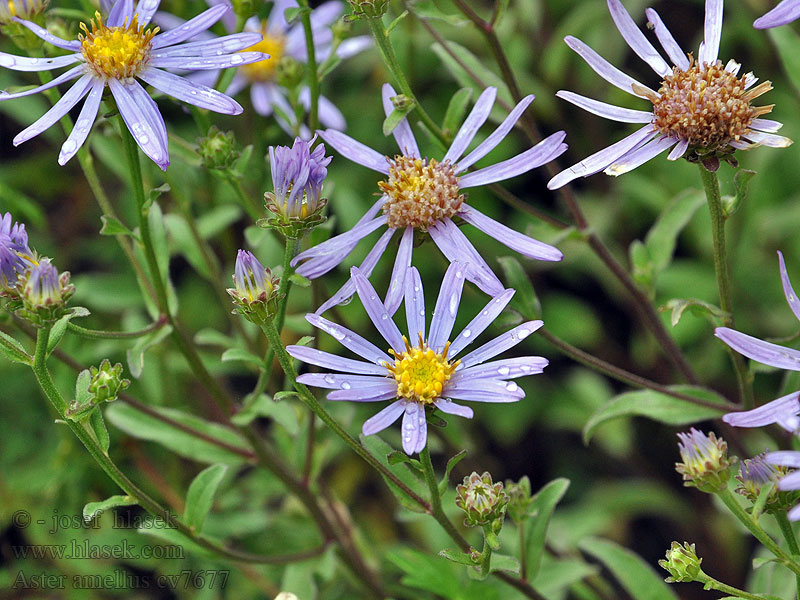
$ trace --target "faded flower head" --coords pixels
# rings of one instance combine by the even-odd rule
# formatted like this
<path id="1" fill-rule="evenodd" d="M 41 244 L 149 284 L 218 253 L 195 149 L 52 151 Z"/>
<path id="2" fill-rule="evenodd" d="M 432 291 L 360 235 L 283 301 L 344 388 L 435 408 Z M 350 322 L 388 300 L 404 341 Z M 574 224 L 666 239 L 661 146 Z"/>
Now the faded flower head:
<path id="1" fill-rule="evenodd" d="M 649 24 L 670 62 L 666 60 L 641 31 L 619 0 L 606 0 L 612 19 L 629 47 L 661 77 L 658 92 L 623 73 L 609 63 L 582 41 L 572 36 L 565 37 L 566 44 L 584 59 L 593 70 L 615 87 L 652 103 L 652 111 L 634 110 L 615 106 L 564 90 L 557 93 L 559 97 L 597 115 L 619 122 L 645 124 L 638 131 L 561 172 L 548 183 L 549 189 L 556 189 L 579 177 L 587 177 L 600 171 L 616 176 L 634 169 L 669 149 L 668 160 L 677 160 L 684 157 L 692 161 L 701 161 L 711 170 L 718 168 L 720 158 L 731 160 L 734 150 L 745 150 L 758 146 L 787 147 L 792 141 L 775 133 L 782 124 L 762 117 L 772 110 L 772 105 L 755 106 L 752 101 L 772 89 L 770 81 L 755 85 L 758 80 L 751 72 L 739 77 L 741 65 L 732 59 L 725 64 L 718 58 L 722 28 L 723 0 L 706 0 L 704 39 L 695 58 L 683 52 L 654 9 L 646 9 Z"/>
<path id="2" fill-rule="evenodd" d="M 268 210 L 273 213 L 274 218 L 266 219 L 265 224 L 280 229 L 287 237 L 298 238 L 307 230 L 323 222 L 325 217 L 320 213 L 327 202 L 322 196 L 322 186 L 327 174 L 327 168 L 332 158 L 325 155 L 325 148 L 322 143 L 312 149 L 313 139 L 309 142 L 298 137 L 291 148 L 287 146 L 269 147 L 269 155 L 274 191 L 265 195 Z"/>
<path id="3" fill-rule="evenodd" d="M 465 514 L 465 525 L 469 527 L 492 524 L 498 520 L 502 523 L 509 500 L 508 496 L 503 489 L 503 482 L 494 483 L 490 472 L 485 472 L 481 475 L 474 471 L 472 474 L 464 478 L 463 483 L 456 486 L 456 504 Z"/>
<path id="4" fill-rule="evenodd" d="M 235 288 L 226 290 L 233 299 L 237 312 L 258 325 L 273 316 L 275 312 L 279 280 L 273 276 L 270 270 L 263 266 L 251 252 L 240 249 L 237 256 L 233 278 Z"/>
<path id="5" fill-rule="evenodd" d="M 24 224 L 14 222 L 10 213 L 5 213 L 0 220 L 0 296 L 15 295 L 14 289 L 19 275 L 29 266 L 36 262 L 35 255 L 28 245 L 28 238 Z"/>
<path id="6" fill-rule="evenodd" d="M 682 461 L 676 464 L 676 469 L 683 477 L 684 485 L 695 487 L 707 493 L 715 493 L 725 488 L 730 476 L 730 467 L 732 463 L 727 457 L 727 443 L 721 438 L 717 438 L 713 432 L 706 434 L 692 427 L 688 433 L 678 433 L 679 443 L 679 449 Z"/>
<path id="7" fill-rule="evenodd" d="M 42 258 L 36 263 L 26 268 L 24 272 L 19 275 L 16 286 L 22 304 L 21 315 L 35 325 L 39 326 L 56 321 L 65 314 L 67 302 L 74 292 L 74 287 L 69 283 L 70 274 L 66 272 L 59 274 L 49 258 Z"/>
<path id="8" fill-rule="evenodd" d="M 671 576 L 664 580 L 669 583 L 680 582 L 691 582 L 696 580 L 698 575 L 701 571 L 702 558 L 698 557 L 695 551 L 695 544 L 690 544 L 686 542 L 682 545 L 673 540 L 671 547 L 666 554 L 666 559 L 662 559 L 658 561 L 659 566 L 668 571 Z"/>

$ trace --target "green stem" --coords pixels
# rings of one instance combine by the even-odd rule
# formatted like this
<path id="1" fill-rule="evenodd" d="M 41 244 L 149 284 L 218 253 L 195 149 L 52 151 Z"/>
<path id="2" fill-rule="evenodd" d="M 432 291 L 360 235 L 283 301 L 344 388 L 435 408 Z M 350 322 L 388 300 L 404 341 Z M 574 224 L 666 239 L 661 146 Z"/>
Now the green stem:
<path id="1" fill-rule="evenodd" d="M 700 571 L 694 580 L 703 584 L 705 589 L 713 589 L 724 593 L 729 596 L 739 597 L 748 600 L 764 600 L 764 597 L 759 595 L 753 594 L 726 584 L 719 581 L 711 577 L 701 570 Z"/>
<path id="2" fill-rule="evenodd" d="M 225 172 L 225 179 L 233 189 L 242 207 L 248 214 L 253 221 L 255 221 L 262 217 L 262 212 L 263 206 L 254 198 L 247 195 L 242 186 L 241 181 L 229 172 Z"/>
<path id="3" fill-rule="evenodd" d="M 367 20 L 373 33 L 379 51 L 385 64 L 392 74 L 402 94 L 413 100 L 415 110 L 423 123 L 436 138 L 447 146 L 449 141 L 441 129 L 425 111 L 415 96 L 397 59 L 381 18 L 368 18 Z"/>
<path id="4" fill-rule="evenodd" d="M 800 575 L 800 565 L 784 550 L 772 539 L 756 520 L 741 507 L 731 491 L 726 488 L 716 494 L 738 520 L 752 533 L 755 538 L 779 559 L 782 564 L 791 570 L 797 575 Z"/>
<path id="5" fill-rule="evenodd" d="M 776 520 L 787 543 L 790 552 L 796 560 L 800 559 L 800 548 L 793 528 L 787 517 L 786 512 L 777 512 L 773 513 Z M 800 597 L 800 575 L 796 575 L 796 597 Z"/>
<path id="6" fill-rule="evenodd" d="M 338 423 L 323 407 L 306 386 L 296 381 L 297 375 L 291 358 L 286 351 L 273 322 L 268 322 L 261 326 L 286 375 L 304 403 L 358 455 L 411 499 L 427 511 L 432 512 L 431 505 L 407 486 L 390 470 L 381 463 L 371 454 Z"/>
<path id="7" fill-rule="evenodd" d="M 312 133 L 316 131 L 319 127 L 318 109 L 320 90 L 320 86 L 313 35 L 310 17 L 311 9 L 302 11 L 301 18 L 303 25 L 305 37 L 307 56 L 307 69 L 309 80 L 310 97 L 309 124 Z M 307 0 L 303 4 L 308 8 Z"/>
<path id="8" fill-rule="evenodd" d="M 99 339 L 132 339 L 144 336 L 163 327 L 168 321 L 167 317 L 163 316 L 150 325 L 138 331 L 124 332 L 120 332 L 90 329 L 76 325 L 70 321 L 68 324 L 68 330 L 76 335 L 86 338 Z"/>
<path id="9" fill-rule="evenodd" d="M 469 545 L 444 512 L 441 501 L 438 484 L 433 467 L 430 455 L 430 451 L 427 443 L 419 455 L 423 470 L 424 478 L 429 489 L 432 509 L 432 514 L 445 530 L 452 539 L 457 542 L 463 551 L 469 551 Z"/>
<path id="10" fill-rule="evenodd" d="M 727 259 L 725 236 L 725 217 L 723 213 L 719 182 L 715 172 L 708 171 L 700 162 L 698 166 L 703 183 L 711 218 L 713 249 L 713 258 L 719 295 L 720 307 L 725 314 L 723 322 L 726 327 L 734 327 L 733 307 L 730 277 Z M 754 404 L 752 385 L 752 377 L 748 371 L 744 358 L 738 353 L 729 348 L 736 374 L 742 403 L 745 410 L 752 408 Z"/>
<path id="11" fill-rule="evenodd" d="M 277 556 L 265 556 L 236 551 L 211 542 L 199 535 L 192 529 L 177 519 L 164 507 L 133 483 L 117 466 L 99 444 L 87 428 L 65 417 L 68 405 L 55 386 L 46 365 L 47 349 L 49 337 L 49 327 L 38 330 L 36 337 L 36 346 L 34 362 L 32 369 L 39 385 L 56 410 L 59 416 L 81 442 L 92 457 L 113 481 L 129 496 L 135 499 L 137 503 L 154 516 L 160 517 L 170 526 L 178 530 L 200 546 L 227 558 L 237 561 L 267 564 L 278 564 L 296 561 L 304 552 L 299 555 Z"/>
<path id="12" fill-rule="evenodd" d="M 527 555 L 526 532 L 525 521 L 516 525 L 519 533 L 520 555 L 520 565 L 521 569 L 520 573 L 520 577 L 523 581 L 527 581 Z"/>

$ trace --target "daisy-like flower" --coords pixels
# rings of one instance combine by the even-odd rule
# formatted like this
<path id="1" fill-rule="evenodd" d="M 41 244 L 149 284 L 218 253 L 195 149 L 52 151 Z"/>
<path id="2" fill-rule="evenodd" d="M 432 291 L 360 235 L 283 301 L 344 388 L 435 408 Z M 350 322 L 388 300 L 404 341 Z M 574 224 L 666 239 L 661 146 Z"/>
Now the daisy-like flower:
<path id="1" fill-rule="evenodd" d="M 307 63 L 307 55 L 304 28 L 301 23 L 288 24 L 284 16 L 285 10 L 298 7 L 296 0 L 275 0 L 267 18 L 250 17 L 245 24 L 244 31 L 259 33 L 263 39 L 246 50 L 259 51 L 269 55 L 269 59 L 253 62 L 239 69 L 225 92 L 229 96 L 237 95 L 249 86 L 253 109 L 262 116 L 268 117 L 273 115 L 283 130 L 293 136 L 297 125 L 295 113 L 287 99 L 288 91 L 276 82 L 276 70 L 282 58 L 288 58 L 303 63 Z M 316 59 L 319 64 L 329 57 L 333 48 L 333 35 L 330 27 L 343 13 L 344 5 L 337 1 L 329 1 L 314 9 L 310 16 Z M 318 103 L 320 121 L 323 126 L 341 130 L 346 128 L 345 117 L 327 97 L 320 95 Z M 359 53 L 371 44 L 370 36 L 358 36 L 343 41 L 335 50 L 337 57 L 344 59 Z M 300 91 L 299 100 L 307 111 L 310 107 L 310 90 L 304 86 Z M 300 125 L 299 132 L 302 139 L 309 139 L 313 133 L 304 125 Z M 235 31 L 235 18 L 223 23 L 230 33 Z M 167 15 L 158 15 L 159 22 L 172 23 L 174 18 Z M 206 0 L 210 5 L 227 4 L 227 0 Z M 216 80 L 214 73 L 208 73 L 212 80 Z"/>
<path id="2" fill-rule="evenodd" d="M 800 371 L 800 351 L 756 338 L 726 327 L 720 327 L 715 330 L 715 335 L 731 348 L 749 358 L 763 364 L 782 369 Z M 796 391 L 751 410 L 726 414 L 722 418 L 727 424 L 738 427 L 759 427 L 776 423 L 788 431 L 795 432 L 800 428 L 800 392 Z M 789 305 L 796 318 L 800 319 L 800 301 L 790 282 L 782 253 L 778 252 L 780 272 L 784 294 Z"/>
<path id="3" fill-rule="evenodd" d="M 785 147 L 793 143 L 788 138 L 774 134 L 782 124 L 761 117 L 772 110 L 772 106 L 753 106 L 751 102 L 772 88 L 770 81 L 755 86 L 757 79 L 751 72 L 738 78 L 741 65 L 731 59 L 725 66 L 718 58 L 722 26 L 723 0 L 706 0 L 704 38 L 696 58 L 683 52 L 654 9 L 647 9 L 648 22 L 673 66 L 667 62 L 639 29 L 619 0 L 607 0 L 612 19 L 630 48 L 662 78 L 657 92 L 614 67 L 583 42 L 572 36 L 565 37 L 566 44 L 584 59 L 591 68 L 608 82 L 622 90 L 652 103 L 652 111 L 633 110 L 612 105 L 568 91 L 558 91 L 557 96 L 593 113 L 617 122 L 645 124 L 638 131 L 561 172 L 548 183 L 549 189 L 556 189 L 579 177 L 586 177 L 604 170 L 606 174 L 617 176 L 632 170 L 667 150 L 669 161 L 685 157 L 713 157 L 758 146 Z"/>
<path id="4" fill-rule="evenodd" d="M 766 29 L 780 26 L 796 20 L 800 17 L 800 0 L 782 0 L 777 6 L 765 14 L 754 22 L 754 27 L 758 29 Z"/>
<path id="5" fill-rule="evenodd" d="M 117 0 L 105 21 L 98 12 L 89 26 L 81 24 L 83 32 L 72 42 L 59 38 L 30 21 L 14 19 L 45 41 L 71 53 L 53 58 L 29 58 L 0 53 L 0 66 L 19 71 L 42 71 L 75 65 L 48 83 L 20 93 L 0 93 L 0 101 L 31 95 L 72 80 L 78 80 L 46 114 L 14 138 L 14 145 L 18 145 L 42 133 L 65 115 L 82 99 L 86 98 L 74 128 L 62 146 L 58 161 L 62 165 L 72 158 L 87 138 L 98 112 L 104 89 L 108 86 L 125 123 L 142 151 L 165 171 L 169 163 L 167 133 L 164 121 L 154 101 L 137 80 L 141 80 L 162 92 L 190 104 L 225 114 L 240 114 L 243 107 L 219 91 L 168 72 L 177 69 L 186 71 L 207 70 L 240 66 L 264 59 L 262 52 L 238 52 L 260 41 L 259 33 L 242 33 L 206 41 L 181 43 L 210 27 L 231 9 L 222 5 L 211 8 L 177 28 L 166 32 L 147 27 L 161 0 L 140 0 L 135 10 L 132 0 Z"/>
<path id="6" fill-rule="evenodd" d="M 382 193 L 381 197 L 352 229 L 299 254 L 292 263 L 303 277 L 315 279 L 339 265 L 363 237 L 384 226 L 388 228 L 361 265 L 362 272 L 369 276 L 397 230 L 403 232 L 392 275 L 392 283 L 385 300 L 388 312 L 394 315 L 402 300 L 405 276 L 411 263 L 415 230 L 428 234 L 449 260 L 467 264 L 466 277 L 491 296 L 502 293 L 503 285 L 452 219 L 459 217 L 526 257 L 547 261 L 559 261 L 564 257 L 557 248 L 523 235 L 490 218 L 466 203 L 464 191 L 469 188 L 498 182 L 529 171 L 555 158 L 565 151 L 565 132 L 558 132 L 515 157 L 465 174 L 466 170 L 496 147 L 505 137 L 533 99 L 532 95 L 525 97 L 493 133 L 464 157 L 464 152 L 490 114 L 498 90 L 490 87 L 482 93 L 443 158 L 439 160 L 421 156 L 417 143 L 406 118 L 392 131 L 401 152 L 392 158 L 384 156 L 344 134 L 330 129 L 319 134 L 327 143 L 347 158 L 384 175 L 378 186 Z M 354 283 L 348 282 L 329 300 L 318 309 L 318 314 L 347 300 L 355 291 Z M 387 117 L 394 109 L 391 98 L 397 94 L 388 83 L 382 89 L 383 106 Z"/>
<path id="7" fill-rule="evenodd" d="M 784 492 L 784 494 L 779 494 L 777 500 L 782 503 L 785 507 L 797 501 L 800 494 L 796 493 L 800 490 L 800 458 L 800 452 L 794 451 L 777 451 L 767 453 L 764 458 L 764 461 L 775 468 L 774 477 L 781 477 L 777 487 L 780 492 Z M 788 519 L 795 521 L 800 520 L 800 505 L 795 505 L 788 513 Z M 785 474 L 788 468 L 796 469 L 793 471 Z M 793 494 L 788 494 L 785 492 L 796 492 Z"/>
<path id="8" fill-rule="evenodd" d="M 470 418 L 474 415 L 470 408 L 454 403 L 452 399 L 493 403 L 516 402 L 525 396 L 523 390 L 512 380 L 522 376 L 541 373 L 548 363 L 546 358 L 532 356 L 486 362 L 522 341 L 542 325 L 542 321 L 526 322 L 488 342 L 458 359 L 456 357 L 493 322 L 511 300 L 515 290 L 508 289 L 490 301 L 480 313 L 456 336 L 451 338 L 467 270 L 466 265 L 451 263 L 444 277 L 428 330 L 422 283 L 416 268 L 410 267 L 404 280 L 405 310 L 409 337 L 403 336 L 363 273 L 355 266 L 351 272 L 356 291 L 374 325 L 389 346 L 388 354 L 357 334 L 316 314 L 305 316 L 310 323 L 330 335 L 364 360 L 353 360 L 304 346 L 289 346 L 286 351 L 301 361 L 341 372 L 302 374 L 297 380 L 310 386 L 333 390 L 326 398 L 335 401 L 378 402 L 395 399 L 392 403 L 365 422 L 362 429 L 364 435 L 372 435 L 388 427 L 402 415 L 402 445 L 406 454 L 418 453 L 425 447 L 427 436 L 426 409 L 437 408 L 445 413 Z"/>
<path id="9" fill-rule="evenodd" d="M 33 253 L 28 245 L 28 238 L 24 224 L 14 222 L 10 213 L 6 213 L 0 220 L 0 293 L 11 290 L 16 284 L 18 276 L 36 261 Z"/>

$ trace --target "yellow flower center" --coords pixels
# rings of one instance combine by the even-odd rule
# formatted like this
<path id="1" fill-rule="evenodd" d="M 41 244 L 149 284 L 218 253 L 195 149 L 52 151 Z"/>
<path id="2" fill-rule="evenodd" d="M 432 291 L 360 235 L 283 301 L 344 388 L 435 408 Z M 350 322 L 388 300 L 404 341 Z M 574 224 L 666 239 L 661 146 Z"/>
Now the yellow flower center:
<path id="1" fill-rule="evenodd" d="M 149 56 L 152 39 L 160 29 L 158 27 L 146 30 L 138 24 L 138 15 L 135 15 L 129 24 L 118 27 L 109 27 L 104 24 L 100 14 L 95 12 L 96 21 L 91 20 L 91 32 L 83 22 L 80 26 L 84 33 L 78 35 L 82 45 L 81 51 L 87 63 L 98 76 L 105 79 L 113 78 L 124 79 L 135 76 L 145 65 Z"/>
<path id="2" fill-rule="evenodd" d="M 8 7 L 8 11 L 12 17 L 17 15 L 16 14 L 16 10 L 14 2 L 14 0 L 8 0 L 7 5 Z"/>
<path id="3" fill-rule="evenodd" d="M 691 147 L 706 150 L 724 149 L 731 141 L 737 141 L 749 131 L 749 126 L 756 117 L 771 112 L 773 105 L 759 107 L 751 106 L 750 102 L 773 88 L 768 81 L 748 90 L 745 89 L 747 75 L 740 78 L 725 70 L 721 60 L 712 65 L 706 64 L 699 65 L 692 60 L 689 70 L 683 71 L 674 66 L 672 73 L 667 75 L 658 91 L 659 98 L 646 93 L 654 105 L 654 125 L 661 133 L 687 139 Z"/>
<path id="4" fill-rule="evenodd" d="M 398 354 L 390 348 L 389 352 L 395 359 L 394 364 L 386 364 L 387 368 L 393 373 L 397 386 L 397 396 L 425 404 L 431 404 L 440 397 L 444 386 L 450 378 L 460 361 L 449 362 L 447 358 L 450 342 L 446 344 L 444 350 L 438 354 L 428 347 L 419 333 L 419 345 L 413 348 L 404 336 L 406 351 Z"/>
<path id="5" fill-rule="evenodd" d="M 272 36 L 267 34 L 267 26 L 265 21 L 262 26 L 262 33 L 263 37 L 262 41 L 254 45 L 243 50 L 243 52 L 256 51 L 264 53 L 270 56 L 270 58 L 241 66 L 239 70 L 250 80 L 260 82 L 273 80 L 276 68 L 284 53 L 285 41 L 283 36 Z"/>
<path id="6" fill-rule="evenodd" d="M 397 155 L 394 159 L 387 158 L 390 166 L 388 180 L 379 182 L 378 186 L 388 198 L 383 207 L 388 226 L 394 228 L 404 228 L 410 226 L 425 231 L 433 224 L 441 219 L 455 215 L 464 200 L 464 195 L 460 193 L 454 166 L 449 162 L 440 163 L 434 159 L 415 158 Z"/>

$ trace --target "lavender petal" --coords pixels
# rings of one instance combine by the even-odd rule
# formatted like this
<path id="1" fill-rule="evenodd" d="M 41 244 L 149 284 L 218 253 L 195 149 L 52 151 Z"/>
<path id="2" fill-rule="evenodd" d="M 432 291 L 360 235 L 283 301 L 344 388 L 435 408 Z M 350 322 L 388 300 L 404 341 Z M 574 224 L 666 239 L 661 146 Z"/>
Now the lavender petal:
<path id="1" fill-rule="evenodd" d="M 561 90 L 555 95 L 587 111 L 602 117 L 619 122 L 630 123 L 649 123 L 653 120 L 653 116 L 652 112 L 623 108 L 602 102 L 568 91 Z"/>
<path id="2" fill-rule="evenodd" d="M 169 166 L 169 158 L 166 137 L 166 129 L 163 119 L 157 109 L 152 106 L 152 99 L 135 79 L 124 85 L 119 79 L 108 79 L 108 85 L 117 104 L 121 115 L 127 127 L 143 152 L 163 170 Z"/>
<path id="3" fill-rule="evenodd" d="M 689 144 L 688 139 L 683 139 L 676 144 L 668 155 L 666 159 L 673 161 L 680 159 L 685 153 L 688 148 Z"/>
<path id="4" fill-rule="evenodd" d="M 23 57 L 0 52 L 0 67 L 2 67 L 17 71 L 33 72 L 38 71 L 44 71 L 59 68 L 73 64 L 81 60 L 81 54 L 74 54 L 49 58 L 35 58 Z"/>
<path id="5" fill-rule="evenodd" d="M 412 343 L 416 341 L 418 336 L 426 339 L 426 321 L 424 292 L 422 282 L 418 271 L 415 267 L 411 267 L 405 277 L 405 308 L 409 338 Z"/>
<path id="6" fill-rule="evenodd" d="M 619 0 L 607 0 L 607 4 L 613 20 L 623 38 L 632 50 L 658 74 L 663 78 L 672 70 L 642 33 L 636 25 L 632 18 Z"/>
<path id="7" fill-rule="evenodd" d="M 676 138 L 663 136 L 663 137 L 654 139 L 644 145 L 629 152 L 615 161 L 604 170 L 605 173 L 612 176 L 618 176 L 628 172 L 638 167 L 677 144 L 679 140 Z"/>
<path id="8" fill-rule="evenodd" d="M 384 306 L 379 300 L 376 292 L 362 272 L 354 266 L 351 270 L 351 276 L 354 282 L 357 293 L 367 313 L 370 317 L 375 327 L 382 336 L 397 353 L 403 352 L 405 348 L 402 335 Z"/>
<path id="9" fill-rule="evenodd" d="M 479 364 L 518 344 L 543 325 L 542 320 L 535 320 L 526 322 L 499 336 L 488 342 L 465 356 L 461 360 L 464 369 L 470 366 Z"/>
<path id="10" fill-rule="evenodd" d="M 653 26 L 656 36 L 670 59 L 674 64 L 684 71 L 689 70 L 690 64 L 686 54 L 678 44 L 655 10 L 649 7 L 646 12 L 649 22 Z"/>
<path id="11" fill-rule="evenodd" d="M 405 407 L 405 411 L 402 422 L 402 443 L 404 451 L 409 455 L 420 452 L 425 446 L 427 439 L 427 424 L 424 406 L 416 402 L 408 402 Z"/>
<path id="12" fill-rule="evenodd" d="M 243 113 L 242 107 L 235 101 L 223 93 L 174 74 L 154 68 L 148 67 L 138 76 L 143 80 L 157 89 L 184 102 L 223 114 L 236 115 Z"/>
<path id="13" fill-rule="evenodd" d="M 298 382 L 308 386 L 326 389 L 331 389 L 336 390 L 378 386 L 384 384 L 387 380 L 386 376 L 381 377 L 333 373 L 305 373 L 296 378 Z M 392 379 L 391 384 L 396 392 L 396 384 Z"/>
<path id="14" fill-rule="evenodd" d="M 705 7 L 704 36 L 704 42 L 698 57 L 699 63 L 713 64 L 717 62 L 721 36 L 723 16 L 723 0 L 706 0 Z"/>
<path id="15" fill-rule="evenodd" d="M 800 18 L 800 3 L 796 0 L 782 0 L 777 6 L 755 21 L 753 25 L 758 29 L 766 29 L 781 26 Z"/>
<path id="16" fill-rule="evenodd" d="M 394 423 L 405 411 L 405 400 L 401 399 L 391 404 L 372 417 L 366 420 L 362 427 L 362 431 L 363 435 L 371 435 L 379 432 L 385 429 Z"/>
<path id="17" fill-rule="evenodd" d="M 141 26 L 145 26 L 150 23 L 160 4 L 160 0 L 139 0 L 135 13 L 138 15 L 138 22 Z"/>
<path id="18" fill-rule="evenodd" d="M 81 48 L 81 43 L 77 40 L 65 40 L 52 34 L 32 21 L 21 19 L 14 16 L 12 20 L 26 27 L 41 39 L 56 47 L 75 52 L 79 52 Z"/>
<path id="19" fill-rule="evenodd" d="M 760 118 L 756 118 L 750 123 L 750 127 L 755 130 L 772 133 L 776 132 L 782 128 L 783 124 L 779 122 L 773 120 Z"/>
<path id="20" fill-rule="evenodd" d="M 800 468 L 800 452 L 794 451 L 776 451 L 767 453 L 764 458 L 767 463 L 777 466 L 783 466 L 793 468 Z"/>
<path id="21" fill-rule="evenodd" d="M 94 80 L 91 84 L 90 90 L 79 115 L 71 132 L 61 147 L 58 159 L 58 163 L 62 166 L 72 158 L 82 146 L 87 138 L 98 113 L 104 89 L 104 83 L 99 80 Z"/>
<path id="22" fill-rule="evenodd" d="M 348 126 L 344 116 L 331 100 L 324 96 L 320 95 L 318 99 L 319 122 L 327 128 L 336 129 L 343 131 Z M 309 96 L 309 108 L 310 106 L 310 94 Z"/>
<path id="23" fill-rule="evenodd" d="M 456 383 L 478 379 L 488 378 L 505 380 L 542 373 L 544 369 L 549 363 L 548 359 L 537 356 L 528 356 L 490 362 L 463 369 L 457 369 L 450 381 Z"/>
<path id="24" fill-rule="evenodd" d="M 383 367 L 387 363 L 393 363 L 393 360 L 384 352 L 367 340 L 345 327 L 332 322 L 316 314 L 310 313 L 306 315 L 306 320 L 314 326 L 329 334 L 341 344 L 351 351 L 367 360 Z"/>
<path id="25" fill-rule="evenodd" d="M 106 23 L 108 27 L 118 27 L 122 26 L 126 19 L 131 19 L 133 12 L 133 0 L 117 0 L 114 4 L 107 18 Z"/>
<path id="26" fill-rule="evenodd" d="M 449 351 L 449 356 L 453 358 L 489 327 L 492 323 L 506 307 L 516 292 L 514 289 L 507 289 L 500 294 L 490 300 L 476 317 L 474 317 L 452 342 Z"/>
<path id="27" fill-rule="evenodd" d="M 208 40 L 202 40 L 165 48 L 153 56 L 162 57 L 194 57 L 217 56 L 221 53 L 226 54 L 234 53 L 254 45 L 261 41 L 264 37 L 259 33 L 249 32 L 228 35 Z"/>
<path id="28" fill-rule="evenodd" d="M 434 406 L 435 406 L 444 413 L 462 417 L 470 419 L 473 418 L 473 411 L 471 408 L 457 404 L 445 397 L 434 402 Z"/>
<path id="29" fill-rule="evenodd" d="M 399 124 L 393 131 L 393 135 L 397 143 L 401 153 L 405 156 L 416 158 L 420 157 L 418 145 L 408 122 L 407 118 L 404 117 Z M 390 84 L 387 83 L 382 86 L 382 100 L 384 111 L 387 117 L 391 114 L 394 109 L 391 98 L 398 94 Z"/>
<path id="30" fill-rule="evenodd" d="M 800 371 L 800 351 L 764 341 L 759 339 L 725 327 L 715 328 L 715 336 L 739 353 L 760 363 L 779 368 Z"/>
<path id="31" fill-rule="evenodd" d="M 405 281 L 406 275 L 411 263 L 413 247 L 414 233 L 414 228 L 409 226 L 405 230 L 402 236 L 395 260 L 388 290 L 384 302 L 386 309 L 390 315 L 394 315 L 399 308 L 402 301 L 405 290 Z"/>
<path id="32" fill-rule="evenodd" d="M 792 140 L 786 137 L 770 133 L 764 133 L 750 130 L 743 137 L 756 144 L 776 148 L 784 148 L 793 144 Z"/>
<path id="33" fill-rule="evenodd" d="M 14 146 L 17 146 L 40 134 L 56 123 L 74 107 L 88 92 L 93 80 L 92 75 L 86 74 L 77 81 L 44 115 L 31 125 L 17 135 L 13 140 Z"/>
<path id="34" fill-rule="evenodd" d="M 781 274 L 782 285 L 785 297 L 792 311 L 797 319 L 800 320 L 800 300 L 794 290 L 789 279 L 784 259 L 782 252 L 778 251 L 780 276 Z"/>
<path id="35" fill-rule="evenodd" d="M 47 83 L 32 89 L 11 94 L 0 90 L 0 101 L 8 100 L 35 94 L 54 87 L 66 82 L 74 79 L 85 73 L 85 65 L 81 64 L 65 72 L 51 81 Z"/>
<path id="36" fill-rule="evenodd" d="M 428 345 L 437 353 L 441 353 L 451 334 L 457 315 L 464 284 L 464 280 L 466 269 L 464 264 L 457 262 L 452 262 L 449 266 L 442 281 L 439 293 L 432 317 L 428 341 Z"/>
<path id="37" fill-rule="evenodd" d="M 381 401 L 397 397 L 397 383 L 393 380 L 385 380 L 372 386 L 361 385 L 348 389 L 339 389 L 326 395 L 328 400 L 337 401 L 351 401 L 370 402 Z"/>
<path id="38" fill-rule="evenodd" d="M 151 48 L 154 50 L 171 46 L 192 38 L 201 33 L 206 31 L 229 11 L 231 11 L 231 5 L 226 2 L 212 7 L 174 29 L 157 35 L 152 39 Z"/>
<path id="39" fill-rule="evenodd" d="M 505 403 L 518 401 L 525 396 L 524 392 L 516 383 L 496 380 L 483 379 L 469 381 L 461 385 L 448 382 L 445 386 L 442 393 L 448 397 L 455 399 L 491 403 Z"/>
<path id="40" fill-rule="evenodd" d="M 456 164 L 466 149 L 474 138 L 481 126 L 485 123 L 488 118 L 495 101 L 497 94 L 497 88 L 493 87 L 488 87 L 481 93 L 472 110 L 465 120 L 449 148 L 442 161 L 449 161 Z"/>
<path id="41" fill-rule="evenodd" d="M 326 368 L 334 369 L 342 372 L 367 375 L 387 375 L 387 369 L 383 366 L 376 364 L 340 357 L 336 355 L 304 346 L 291 345 L 287 347 L 287 352 L 293 357 L 306 363 Z"/>
<path id="42" fill-rule="evenodd" d="M 194 57 L 170 56 L 164 53 L 158 54 L 153 54 L 149 64 L 154 67 L 171 69 L 194 70 L 209 70 L 231 68 L 264 60 L 269 57 L 261 52 L 249 51 L 247 52 L 239 52 L 229 55 Z"/>
<path id="43" fill-rule="evenodd" d="M 798 392 L 794 392 L 751 410 L 729 413 L 725 414 L 722 418 L 723 421 L 732 426 L 737 427 L 760 427 L 772 424 L 785 419 L 798 415 L 800 412 L 800 403 Z"/>
<path id="44" fill-rule="evenodd" d="M 345 157 L 354 162 L 361 165 L 384 174 L 388 174 L 389 165 L 387 159 L 374 150 L 355 140 L 343 133 L 329 129 L 327 130 L 318 132 L 321 138 L 332 147 Z"/>

